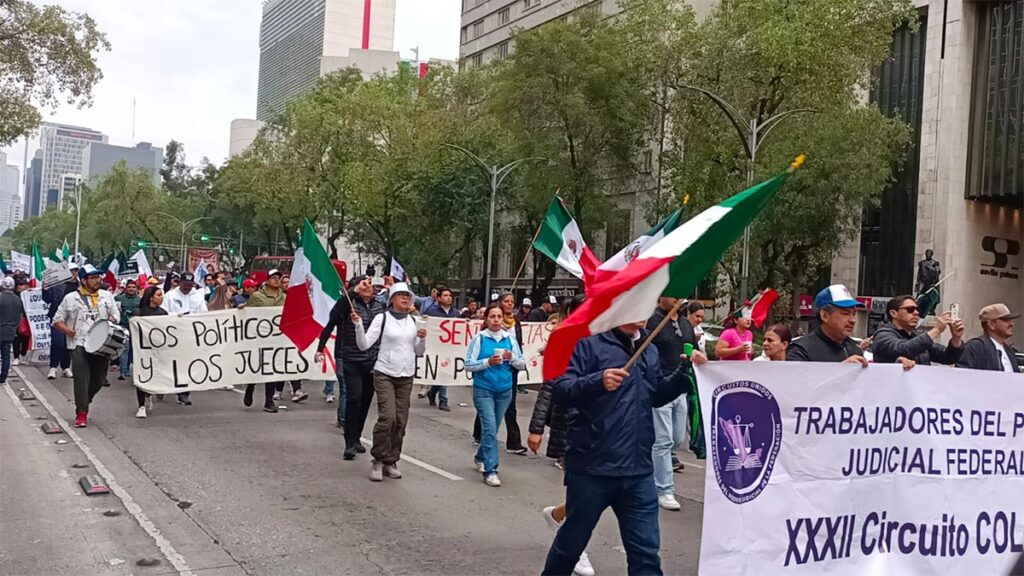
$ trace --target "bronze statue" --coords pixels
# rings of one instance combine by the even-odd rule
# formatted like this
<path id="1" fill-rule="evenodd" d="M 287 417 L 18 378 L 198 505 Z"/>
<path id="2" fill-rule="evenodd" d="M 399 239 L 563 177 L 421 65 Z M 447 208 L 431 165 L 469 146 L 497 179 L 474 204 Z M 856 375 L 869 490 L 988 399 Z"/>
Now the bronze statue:
<path id="1" fill-rule="evenodd" d="M 934 314 L 940 301 L 940 291 L 938 284 L 941 277 L 941 264 L 933 258 L 933 250 L 927 249 L 925 253 L 925 259 L 918 263 L 917 280 L 916 288 L 918 305 L 920 310 L 920 316 L 924 318 Z"/>

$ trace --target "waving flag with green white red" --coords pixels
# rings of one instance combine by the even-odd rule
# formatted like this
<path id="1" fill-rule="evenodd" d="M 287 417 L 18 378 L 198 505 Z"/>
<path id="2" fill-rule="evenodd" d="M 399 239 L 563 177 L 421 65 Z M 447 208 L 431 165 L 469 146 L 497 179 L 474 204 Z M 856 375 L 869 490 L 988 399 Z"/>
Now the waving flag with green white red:
<path id="1" fill-rule="evenodd" d="M 569 212 L 561 198 L 557 194 L 550 204 L 533 245 L 536 249 L 550 258 L 574 276 L 588 282 L 600 262 L 586 244 L 577 224 Z"/>
<path id="2" fill-rule="evenodd" d="M 607 279 L 626 267 L 629 263 L 645 250 L 664 238 L 668 234 L 677 228 L 680 223 L 682 215 L 682 208 L 665 218 L 645 234 L 637 238 L 613 256 L 598 266 L 595 275 L 595 280 L 599 282 Z"/>
<path id="3" fill-rule="evenodd" d="M 706 277 L 728 249 L 777 192 L 787 177 L 787 172 L 739 193 L 704 211 L 676 228 L 630 261 L 622 270 L 589 288 L 585 302 L 551 334 L 545 353 L 543 376 L 546 381 L 563 375 L 568 366 L 576 343 L 582 339 L 622 325 L 647 320 L 659 296 L 686 297 Z M 795 160 L 789 172 L 803 164 L 803 156 Z"/>
<path id="4" fill-rule="evenodd" d="M 284 307 L 281 320 L 281 331 L 301 350 L 305 350 L 316 341 L 329 321 L 331 311 L 338 299 L 343 297 L 342 282 L 312 225 L 305 220 L 299 246 L 296 250 Z"/>

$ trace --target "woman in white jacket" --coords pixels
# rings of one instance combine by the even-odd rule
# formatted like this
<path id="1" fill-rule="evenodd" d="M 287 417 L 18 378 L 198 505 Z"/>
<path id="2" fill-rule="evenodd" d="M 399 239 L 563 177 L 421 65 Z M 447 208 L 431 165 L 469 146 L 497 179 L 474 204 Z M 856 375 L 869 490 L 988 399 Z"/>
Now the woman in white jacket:
<path id="1" fill-rule="evenodd" d="M 367 350 L 380 339 L 380 346 L 373 374 L 373 384 L 378 403 L 378 419 L 374 427 L 370 479 L 379 482 L 385 476 L 395 479 L 403 477 L 397 466 L 400 457 L 409 413 L 410 399 L 417 356 L 424 355 L 426 330 L 417 326 L 416 321 L 410 313 L 414 310 L 412 293 L 406 283 L 396 283 L 391 287 L 389 295 L 389 309 L 383 314 L 377 315 L 365 331 L 361 319 L 354 311 L 350 318 L 355 326 L 356 344 L 362 350 Z"/>

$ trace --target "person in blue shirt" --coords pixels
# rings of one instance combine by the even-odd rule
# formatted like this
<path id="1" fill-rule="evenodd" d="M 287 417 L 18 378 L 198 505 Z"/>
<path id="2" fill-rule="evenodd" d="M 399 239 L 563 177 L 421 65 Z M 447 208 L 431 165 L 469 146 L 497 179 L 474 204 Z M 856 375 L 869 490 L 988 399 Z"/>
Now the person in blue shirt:
<path id="1" fill-rule="evenodd" d="M 499 426 L 515 394 L 513 384 L 513 370 L 522 370 L 526 367 L 523 355 L 514 333 L 504 329 L 504 314 L 500 304 L 492 303 L 485 311 L 485 324 L 470 342 L 465 362 L 466 371 L 473 375 L 473 399 L 481 424 L 481 434 L 480 445 L 474 457 L 475 468 L 483 474 L 483 480 L 488 486 L 497 487 L 501 485 L 498 473 L 499 456 L 497 435 Z"/>
<path id="2" fill-rule="evenodd" d="M 451 290 L 443 286 L 436 287 L 436 299 L 428 308 L 424 309 L 422 315 L 428 317 L 451 318 L 460 318 L 460 311 L 453 306 L 453 295 Z M 427 392 L 427 397 L 431 407 L 437 405 L 439 410 L 444 411 L 450 411 L 446 386 L 442 386 L 432 385 Z"/>

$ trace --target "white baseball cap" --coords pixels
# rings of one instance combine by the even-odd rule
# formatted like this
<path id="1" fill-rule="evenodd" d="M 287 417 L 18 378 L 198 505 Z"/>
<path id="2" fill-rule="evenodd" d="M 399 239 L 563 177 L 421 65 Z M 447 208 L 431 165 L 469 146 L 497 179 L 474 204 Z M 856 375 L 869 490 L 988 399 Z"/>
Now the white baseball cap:
<path id="1" fill-rule="evenodd" d="M 11 277 L 4 277 L 0 282 L 0 288 L 7 290 L 13 290 L 15 287 L 15 280 Z"/>
<path id="2" fill-rule="evenodd" d="M 525 306 L 532 307 L 532 301 L 531 299 L 527 297 L 522 300 L 522 306 Z"/>
<path id="3" fill-rule="evenodd" d="M 557 297 L 553 295 L 549 295 L 548 298 L 548 302 L 553 305 L 557 305 L 558 303 Z"/>

